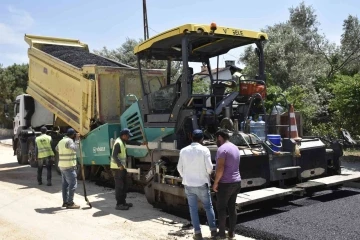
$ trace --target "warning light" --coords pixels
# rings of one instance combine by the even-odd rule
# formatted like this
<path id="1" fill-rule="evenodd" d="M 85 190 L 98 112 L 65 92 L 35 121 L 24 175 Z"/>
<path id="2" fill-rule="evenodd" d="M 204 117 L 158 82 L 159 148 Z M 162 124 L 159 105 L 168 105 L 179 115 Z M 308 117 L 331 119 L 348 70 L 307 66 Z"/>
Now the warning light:
<path id="1" fill-rule="evenodd" d="M 216 23 L 211 23 L 210 25 L 210 29 L 213 31 L 214 31 L 218 28 L 217 27 Z"/>

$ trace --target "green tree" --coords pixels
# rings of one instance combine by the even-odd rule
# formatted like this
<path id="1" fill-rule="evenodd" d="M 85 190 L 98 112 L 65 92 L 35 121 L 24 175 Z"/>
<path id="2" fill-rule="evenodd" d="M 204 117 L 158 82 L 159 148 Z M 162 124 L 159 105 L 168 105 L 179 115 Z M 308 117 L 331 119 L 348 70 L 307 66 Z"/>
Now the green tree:
<path id="1" fill-rule="evenodd" d="M 359 20 L 356 16 L 349 15 L 347 19 L 343 22 L 343 33 L 341 37 L 341 57 L 343 60 L 338 66 L 344 75 L 345 74 L 352 75 L 356 74 L 360 72 L 360 25 Z"/>
<path id="2" fill-rule="evenodd" d="M 269 40 L 264 49 L 266 63 L 267 75 L 271 75 L 272 83 L 285 89 L 294 85 L 303 85 L 311 87 L 318 77 L 323 75 L 326 71 L 326 62 L 324 62 L 324 56 L 318 51 L 318 47 L 313 38 L 323 41 L 322 47 L 326 45 L 324 36 L 321 36 L 317 31 L 319 23 L 317 22 L 315 12 L 313 8 L 301 3 L 298 7 L 289 9 L 290 14 L 289 18 L 286 22 L 273 25 L 261 30 L 269 34 Z M 252 46 L 249 46 L 240 57 L 239 62 L 245 63 L 247 73 L 253 76 L 257 70 L 257 59 Z"/>
<path id="3" fill-rule="evenodd" d="M 0 97 L 0 101 L 1 105 L 0 106 L 2 114 L 4 111 L 3 107 L 5 103 L 9 104 L 13 102 L 18 94 L 24 94 L 27 86 L 28 78 L 28 64 L 14 64 L 6 68 L 0 67 L 0 90 L 1 88 Z M 11 126 L 12 119 L 5 119 L 5 117 L 3 113 L 0 117 L 0 123 L 8 127 L 12 127 Z"/>
<path id="4" fill-rule="evenodd" d="M 290 102 L 294 103 L 295 110 L 304 112 L 305 118 L 306 131 L 311 132 L 312 128 L 316 130 L 329 128 L 323 126 L 333 124 L 336 110 L 334 107 L 330 108 L 330 101 L 337 95 L 332 92 L 333 88 L 331 87 L 335 80 L 335 76 L 340 73 L 344 74 L 353 75 L 359 72 L 360 61 L 360 29 L 358 17 L 350 16 L 344 20 L 342 37 L 340 46 L 330 42 L 324 35 L 319 32 L 319 23 L 314 9 L 303 2 L 297 6 L 289 9 L 289 20 L 271 26 L 261 29 L 268 34 L 269 38 L 264 50 L 265 55 L 268 92 L 275 88 L 277 92 L 284 92 Z M 240 57 L 239 61 L 245 64 L 245 73 L 253 77 L 257 71 L 257 58 L 254 53 L 254 49 L 252 46 L 245 49 L 244 53 Z M 267 101 L 272 103 L 271 95 L 269 95 Z M 319 128 L 314 127 L 314 125 L 324 124 Z M 271 105 L 267 103 L 267 107 Z"/>
<path id="5" fill-rule="evenodd" d="M 331 84 L 332 90 L 335 97 L 330 100 L 330 109 L 334 111 L 334 122 L 338 130 L 341 127 L 347 129 L 351 133 L 355 135 L 360 135 L 360 123 L 359 119 L 360 105 L 360 73 L 353 76 L 337 75 L 333 84 Z"/>
<path id="6" fill-rule="evenodd" d="M 198 75 L 197 74 L 194 78 L 192 88 L 192 93 L 195 94 L 209 94 L 210 90 L 210 81 L 205 80 L 207 79 L 202 78 Z"/>

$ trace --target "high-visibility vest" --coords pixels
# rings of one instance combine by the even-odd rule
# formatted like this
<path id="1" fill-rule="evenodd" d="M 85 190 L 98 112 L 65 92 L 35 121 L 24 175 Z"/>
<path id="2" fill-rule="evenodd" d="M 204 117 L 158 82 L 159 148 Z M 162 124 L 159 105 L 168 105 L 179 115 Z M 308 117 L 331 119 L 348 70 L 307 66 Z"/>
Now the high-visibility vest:
<path id="1" fill-rule="evenodd" d="M 125 145 L 121 139 L 119 138 L 117 138 L 114 144 L 112 151 L 110 164 L 110 168 L 113 169 L 119 169 L 119 168 L 116 162 L 112 156 L 113 156 L 113 153 L 115 145 L 118 144 L 120 145 L 120 150 L 122 151 L 118 154 L 118 158 L 119 158 L 121 162 L 125 169 L 126 165 L 126 149 Z"/>
<path id="2" fill-rule="evenodd" d="M 77 165 L 76 158 L 76 151 L 73 150 L 65 147 L 67 142 L 71 139 L 67 137 L 65 137 L 58 143 L 59 161 L 58 166 L 64 168 L 68 168 L 73 167 Z"/>
<path id="3" fill-rule="evenodd" d="M 37 149 L 37 155 L 38 159 L 45 158 L 50 156 L 54 156 L 54 154 L 51 147 L 51 137 L 45 134 L 43 134 L 35 138 Z"/>
<path id="4" fill-rule="evenodd" d="M 240 74 L 242 73 L 236 72 L 232 75 L 233 80 L 234 78 L 237 83 L 239 82 L 236 80 L 240 79 L 240 81 L 243 80 L 245 80 L 244 75 Z M 240 84 L 237 84 L 236 87 L 235 91 L 238 92 L 239 92 L 240 88 L 239 90 L 240 85 L 239 87 Z"/>

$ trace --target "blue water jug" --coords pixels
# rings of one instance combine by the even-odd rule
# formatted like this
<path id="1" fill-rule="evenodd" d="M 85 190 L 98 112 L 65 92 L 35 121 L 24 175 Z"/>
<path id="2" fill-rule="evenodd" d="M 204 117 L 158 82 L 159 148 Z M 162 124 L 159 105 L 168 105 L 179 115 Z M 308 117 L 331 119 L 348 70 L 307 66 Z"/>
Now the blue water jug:
<path id="1" fill-rule="evenodd" d="M 256 122 L 255 123 L 255 127 L 256 129 L 255 134 L 263 141 L 265 141 L 265 123 L 262 119 L 262 116 L 259 116 L 259 120 Z"/>

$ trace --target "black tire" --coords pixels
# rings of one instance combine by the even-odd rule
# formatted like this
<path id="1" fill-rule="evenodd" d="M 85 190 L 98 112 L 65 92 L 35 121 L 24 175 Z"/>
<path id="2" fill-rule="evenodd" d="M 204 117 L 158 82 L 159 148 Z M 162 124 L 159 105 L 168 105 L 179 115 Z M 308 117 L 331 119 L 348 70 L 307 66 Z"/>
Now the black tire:
<path id="1" fill-rule="evenodd" d="M 28 155 L 22 154 L 21 147 L 21 145 L 18 140 L 17 142 L 17 146 L 16 150 L 17 160 L 20 165 L 25 165 L 29 164 L 28 159 Z"/>
<path id="2" fill-rule="evenodd" d="M 28 159 L 28 155 L 26 154 L 27 155 L 22 155 L 22 164 L 24 165 L 28 165 L 29 163 Z"/>
<path id="3" fill-rule="evenodd" d="M 36 168 L 38 167 L 38 162 L 36 161 L 35 150 L 35 146 L 34 142 L 30 141 L 32 142 L 29 142 L 28 147 L 28 162 L 29 162 L 31 167 Z"/>
<path id="4" fill-rule="evenodd" d="M 21 147 L 19 142 L 17 140 L 16 142 L 16 148 L 15 152 L 16 150 L 16 155 L 18 163 L 18 164 L 22 165 L 22 160 Z"/>

